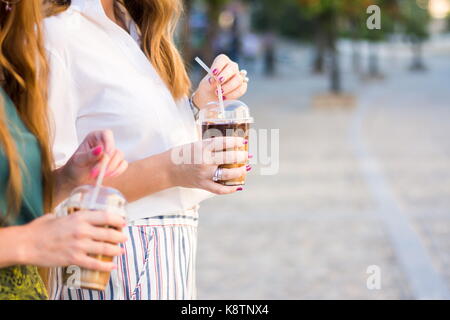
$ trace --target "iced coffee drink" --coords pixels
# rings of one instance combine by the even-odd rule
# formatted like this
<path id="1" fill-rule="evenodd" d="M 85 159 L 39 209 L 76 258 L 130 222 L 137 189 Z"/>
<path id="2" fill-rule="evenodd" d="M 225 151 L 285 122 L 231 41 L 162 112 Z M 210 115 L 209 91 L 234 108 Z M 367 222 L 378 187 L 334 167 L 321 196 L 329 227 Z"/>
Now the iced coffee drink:
<path id="1" fill-rule="evenodd" d="M 67 202 L 66 206 L 67 214 L 72 214 L 78 211 L 102 211 L 119 214 L 124 217 L 126 216 L 125 205 L 126 207 L 126 200 L 120 192 L 113 188 L 101 187 L 94 203 L 92 200 L 94 190 L 94 186 L 83 186 L 74 190 Z M 105 272 L 80 268 L 76 266 L 70 266 L 63 269 L 63 283 L 71 287 L 86 289 L 101 290 L 105 290 L 110 278 L 110 272 Z M 94 258 L 106 262 L 112 262 L 114 257 L 99 255 L 89 255 Z M 111 228 L 109 225 L 104 228 Z"/>
<path id="2" fill-rule="evenodd" d="M 208 139 L 216 137 L 240 137 L 248 140 L 250 126 L 253 122 L 253 118 L 250 117 L 249 109 L 242 101 L 228 101 L 224 103 L 224 107 L 223 111 L 218 103 L 210 103 L 206 108 L 201 110 L 199 116 L 199 124 L 201 125 L 202 137 L 204 139 Z M 244 185 L 246 177 L 245 175 L 239 178 L 225 181 L 217 181 L 220 183 L 227 186 L 237 186 Z M 227 164 L 219 166 L 222 168 L 238 168 L 246 165 L 248 163 L 239 163 L 237 164 Z M 244 147 L 235 149 L 235 151 L 248 151 L 248 143 Z"/>

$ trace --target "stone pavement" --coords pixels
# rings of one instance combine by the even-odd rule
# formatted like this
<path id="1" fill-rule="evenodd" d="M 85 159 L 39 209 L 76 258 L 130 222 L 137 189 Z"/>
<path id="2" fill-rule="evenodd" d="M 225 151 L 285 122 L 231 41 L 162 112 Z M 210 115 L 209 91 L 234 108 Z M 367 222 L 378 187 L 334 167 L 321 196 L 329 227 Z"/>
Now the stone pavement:
<path id="1" fill-rule="evenodd" d="M 311 96 L 327 89 L 327 79 L 320 76 L 311 76 L 307 69 L 307 50 L 299 49 L 286 54 L 287 60 L 278 77 L 269 80 L 259 76 L 252 80 L 252 90 L 244 100 L 252 107 L 259 128 L 280 128 L 280 172 L 273 176 L 262 176 L 256 164 L 244 192 L 235 195 L 214 198 L 202 204 L 199 234 L 197 289 L 200 299 L 408 299 L 428 297 L 447 297 L 450 280 L 450 92 L 447 87 L 450 73 L 449 52 L 428 55 L 429 72 L 414 75 L 407 70 L 408 58 L 384 59 L 385 82 L 364 83 L 347 71 L 345 78 L 346 89 L 356 94 L 359 103 L 355 110 L 319 110 L 311 108 Z M 366 269 L 372 265 L 379 266 L 381 271 L 381 290 L 368 290 Z"/>

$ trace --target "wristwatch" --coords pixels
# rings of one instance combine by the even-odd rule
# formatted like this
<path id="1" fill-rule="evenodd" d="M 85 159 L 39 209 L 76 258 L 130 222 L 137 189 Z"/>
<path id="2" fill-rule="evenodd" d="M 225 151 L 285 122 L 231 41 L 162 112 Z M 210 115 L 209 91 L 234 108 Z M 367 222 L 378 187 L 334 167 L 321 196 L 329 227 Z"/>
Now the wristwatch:
<path id="1" fill-rule="evenodd" d="M 197 121 L 199 114 L 200 108 L 195 104 L 194 99 L 196 92 L 194 92 L 191 96 L 189 100 L 190 106 L 194 115 L 194 116 Z"/>

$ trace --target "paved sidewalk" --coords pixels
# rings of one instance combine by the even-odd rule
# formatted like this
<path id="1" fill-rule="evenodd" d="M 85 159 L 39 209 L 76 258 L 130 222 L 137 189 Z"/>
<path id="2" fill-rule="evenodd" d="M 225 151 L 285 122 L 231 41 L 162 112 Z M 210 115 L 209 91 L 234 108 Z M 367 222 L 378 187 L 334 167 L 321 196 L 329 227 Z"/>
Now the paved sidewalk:
<path id="1" fill-rule="evenodd" d="M 406 71 L 408 60 L 396 60 L 385 66 L 387 80 L 379 83 L 363 83 L 349 74 L 345 83 L 347 88 L 358 96 L 359 106 L 354 110 L 318 110 L 310 107 L 311 96 L 326 89 L 326 79 L 307 74 L 305 52 L 299 50 L 278 78 L 270 80 L 260 78 L 252 81 L 252 90 L 245 99 L 252 108 L 259 128 L 280 128 L 280 173 L 274 176 L 260 176 L 258 165 L 254 168 L 244 192 L 231 196 L 214 198 L 205 202 L 201 209 L 198 269 L 199 299 L 398 299 L 421 298 L 431 293 L 444 294 L 450 287 L 450 93 L 448 87 L 450 60 L 447 56 L 434 56 L 428 62 L 431 71 L 424 74 L 412 74 Z M 382 274 L 382 290 L 371 290 L 366 288 L 367 268 L 372 265 L 380 266 Z M 378 164 L 377 170 L 372 170 L 368 164 Z"/>

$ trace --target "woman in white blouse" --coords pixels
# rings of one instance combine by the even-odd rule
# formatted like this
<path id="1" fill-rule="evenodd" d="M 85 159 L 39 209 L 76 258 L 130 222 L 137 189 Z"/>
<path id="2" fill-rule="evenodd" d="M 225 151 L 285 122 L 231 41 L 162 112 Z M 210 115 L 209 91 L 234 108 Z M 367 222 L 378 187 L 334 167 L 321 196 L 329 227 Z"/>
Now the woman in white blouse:
<path id="1" fill-rule="evenodd" d="M 195 150 L 207 145 L 207 156 L 239 163 L 247 161 L 249 153 L 240 151 L 227 152 L 224 147 L 242 146 L 248 142 L 238 138 L 217 138 L 212 143 L 199 141 L 194 117 L 189 99 L 190 82 L 181 58 L 173 43 L 173 30 L 181 8 L 181 0 L 47 0 L 51 16 L 45 21 L 47 48 L 51 65 L 50 100 L 55 126 L 54 154 L 58 165 L 63 165 L 78 144 L 89 131 L 110 128 L 114 133 L 117 144 L 130 164 L 123 176 L 107 179 L 106 183 L 121 190 L 129 200 L 128 233 L 129 240 L 124 246 L 125 254 L 118 262 L 118 277 L 113 277 L 106 292 L 60 288 L 59 299 L 192 299 L 196 298 L 195 279 L 195 265 L 198 212 L 198 203 L 214 194 L 231 194 L 243 188 L 219 185 L 212 180 L 220 161 L 213 164 L 176 164 L 171 161 L 171 155 L 188 145 Z M 223 85 L 225 99 L 237 99 L 246 92 L 248 80 L 235 63 L 222 54 L 214 62 L 212 68 L 215 78 L 204 77 L 190 102 L 201 108 L 211 101 L 217 100 L 216 81 L 220 81 Z M 252 168 L 248 167 L 223 170 L 222 180 L 240 177 Z"/>

